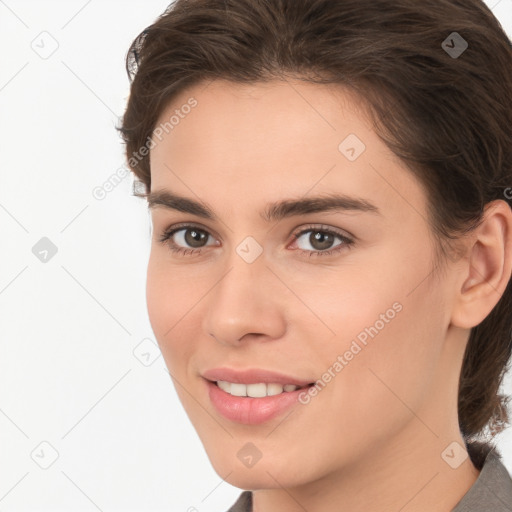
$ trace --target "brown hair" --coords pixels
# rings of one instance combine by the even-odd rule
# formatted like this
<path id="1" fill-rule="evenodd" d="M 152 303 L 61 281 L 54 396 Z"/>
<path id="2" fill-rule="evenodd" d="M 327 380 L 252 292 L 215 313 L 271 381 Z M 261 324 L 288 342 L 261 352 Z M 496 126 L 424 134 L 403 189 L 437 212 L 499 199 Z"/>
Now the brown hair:
<path id="1" fill-rule="evenodd" d="M 149 193 L 151 184 L 149 153 L 139 151 L 147 146 L 160 115 L 174 97 L 189 86 L 208 80 L 225 79 L 238 83 L 253 83 L 292 77 L 313 83 L 337 84 L 359 95 L 373 120 L 377 134 L 399 158 L 404 160 L 426 189 L 429 205 L 429 219 L 441 253 L 447 257 L 457 236 L 468 232 L 481 221 L 485 204 L 496 199 L 507 200 L 512 182 L 512 44 L 497 19 L 482 0 L 177 0 L 150 26 L 135 39 L 129 50 L 126 65 L 131 84 L 131 92 L 120 130 L 125 142 L 129 167 Z M 459 382 L 458 409 L 460 428 L 466 440 L 476 439 L 487 428 L 492 436 L 504 429 L 508 422 L 507 397 L 498 394 L 512 349 L 512 283 L 510 279 L 506 290 L 488 317 L 471 330 Z M 461 55 L 450 53 L 450 48 L 459 48 L 463 39 L 469 45 Z"/>

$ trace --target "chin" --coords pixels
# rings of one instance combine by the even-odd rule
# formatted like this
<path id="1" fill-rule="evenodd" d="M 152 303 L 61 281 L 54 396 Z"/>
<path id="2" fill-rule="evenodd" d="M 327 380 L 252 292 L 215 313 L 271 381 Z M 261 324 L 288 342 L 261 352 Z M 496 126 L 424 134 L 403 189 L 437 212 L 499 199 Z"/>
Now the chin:
<path id="1" fill-rule="evenodd" d="M 281 453 L 276 457 L 262 455 L 261 458 L 252 465 L 245 465 L 240 461 L 235 451 L 233 457 L 228 457 L 228 452 L 219 446 L 219 451 L 215 450 L 206 451 L 211 464 L 218 476 L 230 484 L 241 489 L 251 490 L 281 488 L 282 487 L 293 487 L 302 485 L 314 478 L 313 475 L 309 475 L 305 473 L 305 469 L 300 463 L 294 464 L 289 460 L 285 460 Z M 241 457 L 243 460 L 243 453 Z"/>
<path id="2" fill-rule="evenodd" d="M 286 488 L 293 487 L 301 483 L 288 480 L 285 472 L 271 470 L 268 472 L 263 468 L 258 469 L 254 468 L 232 468 L 229 475 L 229 471 L 221 473 L 216 471 L 220 478 L 224 479 L 226 482 L 235 487 L 246 490 L 272 489 L 285 487 Z"/>

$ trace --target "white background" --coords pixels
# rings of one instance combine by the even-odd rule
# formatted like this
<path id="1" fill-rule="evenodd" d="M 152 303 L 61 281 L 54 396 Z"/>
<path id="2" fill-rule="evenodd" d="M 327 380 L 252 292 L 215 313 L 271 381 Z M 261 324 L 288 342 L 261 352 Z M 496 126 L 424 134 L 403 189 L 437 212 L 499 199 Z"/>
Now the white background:
<path id="1" fill-rule="evenodd" d="M 0 227 L 3 246 L 0 270 L 0 511 L 183 511 L 218 512 L 227 510 L 241 491 L 225 483 L 212 469 L 200 441 L 182 409 L 153 339 L 145 303 L 145 276 L 150 237 L 150 220 L 144 200 L 132 197 L 130 175 L 100 201 L 91 193 L 124 166 L 123 148 L 115 126 L 123 112 L 130 87 L 124 68 L 124 57 L 133 38 L 167 8 L 167 0 L 111 1 L 88 0 L 54 1 L 0 0 L 1 65 L 0 70 Z M 512 34 L 512 0 L 488 1 L 510 37 Z M 43 237 L 49 238 L 59 251 L 45 264 L 35 257 L 31 248 Z M 499 437 L 498 447 L 512 473 L 512 428 Z M 143 359 L 158 357 L 149 367 L 135 357 L 134 350 Z M 49 51 L 58 44 L 56 52 L 44 59 L 37 52 Z M 59 456 L 46 470 L 39 466 L 51 463 L 53 448 Z M 512 383 L 509 375 L 506 390 L 510 394 Z"/>

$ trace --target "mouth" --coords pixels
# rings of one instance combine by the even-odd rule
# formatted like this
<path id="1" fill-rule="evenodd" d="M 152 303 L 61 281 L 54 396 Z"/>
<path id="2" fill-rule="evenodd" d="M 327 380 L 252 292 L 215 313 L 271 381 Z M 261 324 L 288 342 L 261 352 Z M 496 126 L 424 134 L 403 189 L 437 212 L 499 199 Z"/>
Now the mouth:
<path id="1" fill-rule="evenodd" d="M 274 373 L 266 372 L 230 372 L 223 368 L 222 372 L 210 372 L 209 378 L 203 375 L 206 386 L 206 392 L 215 411 L 229 421 L 235 423 L 255 426 L 266 423 L 280 416 L 290 409 L 299 406 L 302 394 L 307 393 L 307 389 L 315 384 Z M 212 378 L 213 373 L 217 374 Z"/>
<path id="2" fill-rule="evenodd" d="M 210 402 L 217 413 L 232 422 L 255 425 L 267 422 L 283 414 L 287 410 L 300 404 L 302 394 L 306 393 L 305 389 L 315 385 L 309 379 L 299 378 L 295 376 L 261 368 L 252 368 L 238 369 L 231 367 L 219 367 L 206 370 L 201 374 L 207 387 L 207 392 Z"/>

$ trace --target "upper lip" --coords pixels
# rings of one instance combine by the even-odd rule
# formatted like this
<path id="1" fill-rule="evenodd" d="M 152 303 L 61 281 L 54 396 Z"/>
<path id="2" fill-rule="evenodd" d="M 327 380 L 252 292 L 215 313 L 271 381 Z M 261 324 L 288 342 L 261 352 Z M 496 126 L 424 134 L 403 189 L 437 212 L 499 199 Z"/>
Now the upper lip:
<path id="1" fill-rule="evenodd" d="M 312 381 L 301 379 L 276 372 L 263 369 L 250 369 L 238 370 L 230 368 L 213 368 L 203 372 L 202 375 L 205 379 L 212 381 L 226 381 L 232 383 L 241 383 L 245 384 L 258 383 L 276 383 L 284 385 L 291 384 L 301 387 L 309 385 Z"/>

